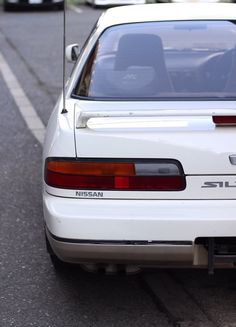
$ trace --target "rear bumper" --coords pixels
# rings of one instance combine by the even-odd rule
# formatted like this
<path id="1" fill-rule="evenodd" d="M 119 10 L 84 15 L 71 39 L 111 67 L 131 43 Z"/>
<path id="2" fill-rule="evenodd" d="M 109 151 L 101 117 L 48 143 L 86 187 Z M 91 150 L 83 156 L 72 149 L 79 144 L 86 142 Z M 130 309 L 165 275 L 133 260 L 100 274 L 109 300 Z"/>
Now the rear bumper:
<path id="1" fill-rule="evenodd" d="M 145 263 L 172 262 L 193 264 L 194 261 L 198 263 L 202 262 L 202 255 L 204 251 L 199 250 L 199 245 L 195 245 L 196 238 L 221 237 L 236 237 L 236 200 L 230 200 L 183 200 L 114 200 L 76 199 L 60 198 L 44 193 L 43 201 L 44 205 L 44 215 L 49 242 L 57 255 L 65 261 L 76 262 L 86 261 L 123 262 L 141 262 Z M 200 261 L 196 259 L 201 251 Z M 206 263 L 207 254 L 204 254 Z"/>
<path id="2" fill-rule="evenodd" d="M 75 240 L 60 239 L 50 233 L 46 227 L 46 234 L 49 242 L 54 252 L 61 260 L 69 262 L 80 263 L 84 262 L 103 263 L 141 264 L 144 265 L 155 265 L 160 264 L 164 265 L 172 263 L 173 265 L 190 264 L 193 257 L 193 245 L 189 242 L 180 242 L 174 244 L 161 242 L 157 243 L 141 245 L 136 243 L 130 244 L 123 242 L 118 243 L 110 241 L 110 242 L 101 241 L 99 242 Z"/>

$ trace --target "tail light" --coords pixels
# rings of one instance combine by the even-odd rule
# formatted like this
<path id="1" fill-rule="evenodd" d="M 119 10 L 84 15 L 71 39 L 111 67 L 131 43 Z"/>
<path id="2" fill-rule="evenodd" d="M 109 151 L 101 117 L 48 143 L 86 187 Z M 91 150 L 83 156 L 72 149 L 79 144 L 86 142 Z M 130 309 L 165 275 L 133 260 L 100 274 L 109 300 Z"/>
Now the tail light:
<path id="1" fill-rule="evenodd" d="M 182 167 L 179 162 L 171 159 L 165 160 L 156 160 L 152 161 L 144 160 L 131 161 L 101 160 L 86 159 L 82 160 L 53 158 L 48 158 L 45 163 L 45 182 L 50 186 L 59 188 L 76 189 L 116 190 L 134 190 L 167 191 L 179 191 L 184 189 L 186 185 Z"/>
<path id="2" fill-rule="evenodd" d="M 213 116 L 212 118 L 214 123 L 217 125 L 227 126 L 228 125 L 236 125 L 236 116 Z"/>

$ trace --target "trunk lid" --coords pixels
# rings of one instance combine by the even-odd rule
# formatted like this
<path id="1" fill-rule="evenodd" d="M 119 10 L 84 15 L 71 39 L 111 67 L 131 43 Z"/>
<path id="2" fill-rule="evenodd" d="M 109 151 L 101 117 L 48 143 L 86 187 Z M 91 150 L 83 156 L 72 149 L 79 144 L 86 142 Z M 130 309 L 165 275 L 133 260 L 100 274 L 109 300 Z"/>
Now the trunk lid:
<path id="1" fill-rule="evenodd" d="M 162 103 L 162 109 L 155 110 L 156 103 L 137 103 L 109 102 L 93 103 L 84 101 L 75 106 L 75 137 L 77 158 L 129 159 L 134 160 L 140 159 L 151 160 L 176 160 L 182 165 L 186 181 L 185 190 L 176 191 L 103 191 L 103 198 L 178 199 L 236 199 L 236 165 L 231 162 L 236 153 L 236 126 L 216 126 L 212 120 L 212 115 L 231 115 L 236 113 L 231 103 L 226 106 L 219 105 L 219 102 L 204 102 L 198 105 L 194 102 Z M 91 118 L 86 121 L 86 128 L 80 128 L 81 112 L 87 112 Z M 95 112 L 99 112 L 102 117 L 96 117 Z M 109 108 L 113 109 L 109 118 Z M 122 112 L 119 110 L 122 105 Z"/>

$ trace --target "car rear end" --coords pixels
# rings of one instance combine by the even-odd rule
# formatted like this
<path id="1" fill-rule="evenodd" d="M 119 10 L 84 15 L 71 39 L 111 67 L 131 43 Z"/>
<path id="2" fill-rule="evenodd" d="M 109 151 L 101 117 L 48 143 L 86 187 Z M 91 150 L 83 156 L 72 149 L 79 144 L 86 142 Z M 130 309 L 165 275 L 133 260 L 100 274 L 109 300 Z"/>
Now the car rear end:
<path id="1" fill-rule="evenodd" d="M 55 251 L 63 260 L 74 261 L 111 262 L 145 264 L 164 264 L 203 265 L 207 263 L 207 253 L 209 238 L 216 238 L 216 242 L 235 236 L 236 185 L 234 140 L 236 127 L 232 124 L 220 126 L 210 114 L 202 116 L 183 116 L 141 119 L 119 118 L 97 118 L 84 129 L 77 129 L 75 134 L 77 154 L 75 158 L 49 157 L 45 163 L 45 173 L 46 191 L 44 199 L 48 236 L 53 244 Z M 236 124 L 235 117 L 231 119 Z"/>
<path id="2" fill-rule="evenodd" d="M 68 114 L 62 115 L 55 113 L 49 124 L 55 127 L 46 140 L 44 152 L 44 211 L 47 237 L 54 252 L 60 259 L 67 262 L 109 264 L 134 264 L 140 266 L 208 266 L 210 272 L 217 266 L 233 266 L 236 259 L 236 157 L 235 138 L 236 134 L 235 85 L 226 62 L 230 61 L 230 69 L 234 69 L 234 47 L 233 34 L 229 36 L 223 47 L 215 44 L 210 49 L 202 39 L 202 32 L 208 29 L 207 42 L 214 28 L 228 31 L 229 23 L 200 22 L 169 23 L 159 26 L 158 37 L 153 37 L 154 25 L 145 26 L 145 33 L 139 36 L 141 25 L 118 26 L 104 33 L 97 44 L 91 45 L 90 53 L 73 90 L 72 98 L 68 102 Z M 155 44 L 152 53 L 163 46 L 164 56 L 159 54 L 159 68 L 163 61 L 161 82 L 156 82 L 160 89 L 156 94 L 152 84 L 155 67 L 148 66 L 151 59 L 149 44 Z M 176 44 L 176 38 L 169 38 L 169 29 L 185 37 L 187 46 Z M 228 74 L 219 73 L 218 79 L 213 84 L 212 66 L 218 67 L 220 62 Z M 120 39 L 116 55 L 110 51 L 106 40 Z M 131 44 L 132 51 L 125 55 L 127 44 Z M 144 37 L 145 41 L 138 50 L 140 37 Z M 127 57 L 135 56 L 131 65 L 127 61 Z M 193 36 L 200 38 L 192 46 Z M 149 49 L 145 56 L 142 49 Z M 142 61 L 148 57 L 148 64 Z M 229 26 L 235 29 L 234 24 Z"/>

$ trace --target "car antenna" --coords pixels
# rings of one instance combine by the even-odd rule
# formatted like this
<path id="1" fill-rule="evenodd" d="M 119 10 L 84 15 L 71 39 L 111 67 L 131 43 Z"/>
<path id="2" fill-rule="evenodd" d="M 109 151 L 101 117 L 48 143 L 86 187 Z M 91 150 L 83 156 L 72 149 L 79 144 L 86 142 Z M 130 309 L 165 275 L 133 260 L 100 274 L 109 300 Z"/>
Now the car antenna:
<path id="1" fill-rule="evenodd" d="M 63 80 L 62 78 L 63 87 L 62 94 L 63 108 L 61 112 L 63 114 L 68 112 L 66 108 L 65 94 L 66 92 L 65 80 L 65 76 L 66 72 L 65 73 L 66 57 L 66 0 L 64 0 L 63 3 Z"/>

